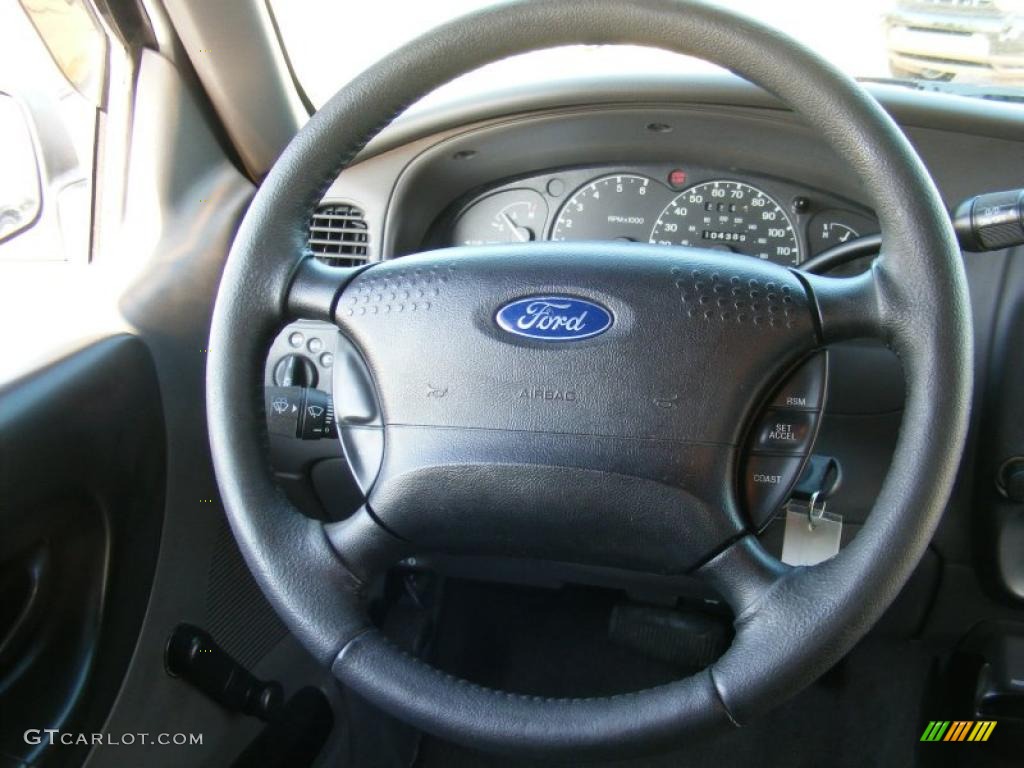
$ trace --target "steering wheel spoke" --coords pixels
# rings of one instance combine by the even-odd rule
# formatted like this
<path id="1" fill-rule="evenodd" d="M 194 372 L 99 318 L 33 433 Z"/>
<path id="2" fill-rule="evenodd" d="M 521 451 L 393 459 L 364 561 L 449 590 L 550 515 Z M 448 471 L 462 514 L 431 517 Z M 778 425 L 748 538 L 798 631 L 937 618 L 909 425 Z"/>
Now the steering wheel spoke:
<path id="1" fill-rule="evenodd" d="M 883 314 L 881 301 L 882 289 L 878 272 L 874 269 L 850 277 L 832 277 L 807 273 L 803 276 L 814 299 L 818 315 L 819 332 L 825 344 L 857 338 L 887 339 L 888 333 L 887 325 Z"/>
<path id="2" fill-rule="evenodd" d="M 745 615 L 756 608 L 775 585 L 789 573 L 792 569 L 767 552 L 755 536 L 746 535 L 733 543 L 696 571 L 696 575 L 712 586 L 726 601 L 732 609 L 738 621 L 742 621 Z"/>
<path id="3" fill-rule="evenodd" d="M 366 270 L 368 266 L 352 267 L 335 267 L 329 266 L 308 255 L 298 264 L 288 289 L 284 311 L 286 320 L 321 320 L 334 323 L 334 312 L 338 302 L 347 285 L 361 272 Z"/>
<path id="4" fill-rule="evenodd" d="M 373 516 L 365 505 L 345 520 L 323 524 L 327 538 L 345 567 L 360 584 L 365 584 L 411 552 L 409 545 L 384 528 Z"/>

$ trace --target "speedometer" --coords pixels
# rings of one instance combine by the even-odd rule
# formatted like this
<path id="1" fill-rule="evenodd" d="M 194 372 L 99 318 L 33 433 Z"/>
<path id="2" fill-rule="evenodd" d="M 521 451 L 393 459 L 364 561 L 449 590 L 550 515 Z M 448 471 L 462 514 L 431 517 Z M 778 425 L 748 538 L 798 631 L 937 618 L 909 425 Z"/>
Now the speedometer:
<path id="1" fill-rule="evenodd" d="M 741 182 L 719 180 L 699 184 L 677 195 L 658 216 L 650 237 L 651 243 L 722 249 L 757 257 L 785 265 L 799 265 L 801 258 L 798 239 L 791 219 L 775 200 L 760 189 Z"/>

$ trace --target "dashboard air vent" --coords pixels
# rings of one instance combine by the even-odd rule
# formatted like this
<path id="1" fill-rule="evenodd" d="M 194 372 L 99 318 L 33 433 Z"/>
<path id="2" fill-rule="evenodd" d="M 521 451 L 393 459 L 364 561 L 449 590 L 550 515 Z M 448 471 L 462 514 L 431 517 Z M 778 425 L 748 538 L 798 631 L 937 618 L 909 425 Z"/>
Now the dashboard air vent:
<path id="1" fill-rule="evenodd" d="M 331 266 L 348 267 L 364 264 L 368 259 L 368 227 L 362 210 L 354 206 L 343 204 L 330 204 L 318 207 L 311 219 L 309 232 L 308 247 L 317 259 Z"/>

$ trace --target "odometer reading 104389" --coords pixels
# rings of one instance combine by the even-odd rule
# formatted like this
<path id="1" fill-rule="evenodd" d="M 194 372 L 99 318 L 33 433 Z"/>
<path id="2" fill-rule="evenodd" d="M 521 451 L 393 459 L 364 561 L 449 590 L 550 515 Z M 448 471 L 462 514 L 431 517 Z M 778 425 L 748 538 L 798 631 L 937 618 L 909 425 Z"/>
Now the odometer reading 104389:
<path id="1" fill-rule="evenodd" d="M 731 181 L 712 181 L 699 184 L 677 195 L 658 216 L 651 234 L 650 243 L 720 249 L 757 257 L 785 265 L 799 265 L 801 258 L 796 231 L 790 218 L 777 202 L 761 190 L 747 184 Z"/>

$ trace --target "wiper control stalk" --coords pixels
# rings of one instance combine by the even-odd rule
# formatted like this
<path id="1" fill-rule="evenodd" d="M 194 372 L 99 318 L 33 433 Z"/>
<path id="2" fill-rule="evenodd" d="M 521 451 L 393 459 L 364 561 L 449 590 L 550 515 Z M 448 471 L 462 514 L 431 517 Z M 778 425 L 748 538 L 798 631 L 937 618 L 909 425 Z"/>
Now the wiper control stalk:
<path id="1" fill-rule="evenodd" d="M 983 194 L 966 200 L 958 206 L 953 216 L 954 228 L 961 246 L 964 250 L 975 252 L 998 250 L 1024 244 L 1024 189 Z"/>

